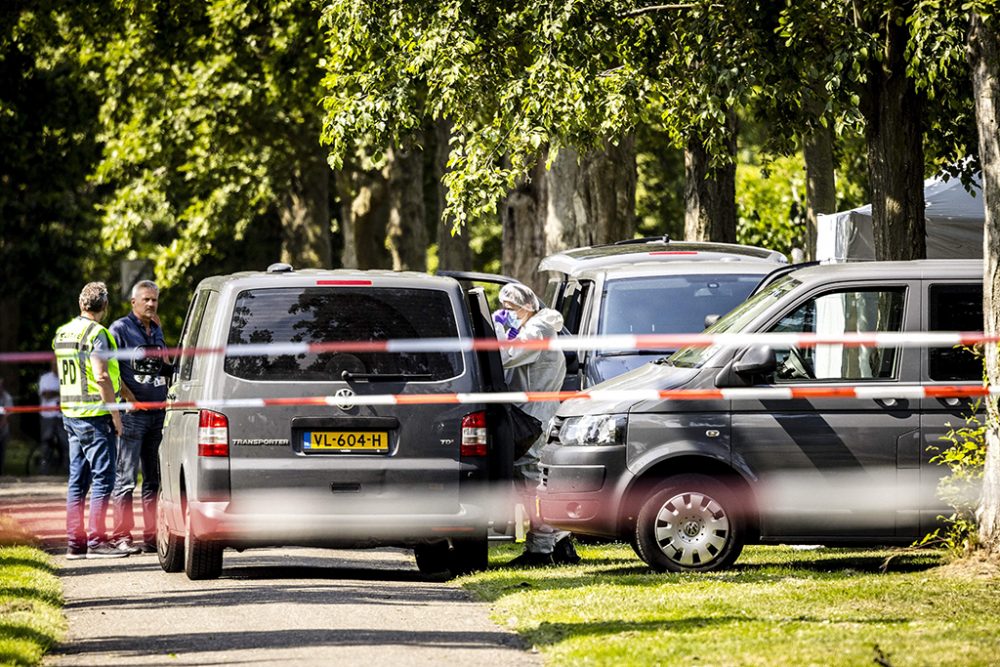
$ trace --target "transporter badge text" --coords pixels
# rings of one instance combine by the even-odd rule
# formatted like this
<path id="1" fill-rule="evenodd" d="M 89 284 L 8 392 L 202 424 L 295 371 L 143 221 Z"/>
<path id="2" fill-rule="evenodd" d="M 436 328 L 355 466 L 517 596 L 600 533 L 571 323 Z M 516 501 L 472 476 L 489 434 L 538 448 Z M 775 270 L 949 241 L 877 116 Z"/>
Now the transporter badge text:
<path id="1" fill-rule="evenodd" d="M 233 446 L 285 446 L 289 445 L 289 439 L 233 439 Z"/>

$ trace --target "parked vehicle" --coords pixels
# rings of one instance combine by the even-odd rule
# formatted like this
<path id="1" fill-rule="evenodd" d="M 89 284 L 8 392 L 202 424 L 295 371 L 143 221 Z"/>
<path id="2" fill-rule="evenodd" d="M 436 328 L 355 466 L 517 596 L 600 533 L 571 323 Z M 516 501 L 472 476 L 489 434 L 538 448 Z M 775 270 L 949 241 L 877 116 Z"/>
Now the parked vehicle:
<path id="1" fill-rule="evenodd" d="M 929 460 L 952 425 L 961 425 L 972 407 L 967 399 L 908 399 L 908 387 L 982 381 L 982 360 L 963 348 L 865 348 L 831 344 L 814 347 L 721 346 L 688 348 L 599 385 L 593 389 L 681 389 L 821 387 L 829 389 L 863 387 L 900 392 L 897 397 L 865 399 L 842 398 L 733 400 L 572 400 L 561 405 L 540 458 L 544 476 L 538 490 L 541 516 L 551 525 L 578 533 L 627 540 L 649 565 L 657 570 L 702 571 L 727 567 L 737 559 L 745 543 L 798 543 L 835 545 L 908 544 L 933 529 L 950 511 L 936 495 L 937 480 L 948 471 Z M 794 270 L 772 282 L 708 329 L 707 333 L 805 332 L 836 336 L 848 332 L 898 332 L 982 330 L 982 263 L 977 260 L 937 260 L 813 266 Z"/>
<path id="2" fill-rule="evenodd" d="M 564 334 L 572 335 L 696 333 L 743 301 L 766 275 L 787 261 L 781 253 L 757 247 L 732 244 L 672 241 L 667 236 L 627 240 L 605 245 L 578 248 L 550 255 L 540 262 L 539 271 L 547 274 L 547 286 L 541 300 L 564 315 Z M 587 388 L 675 351 L 669 349 L 609 350 L 568 354 L 566 389 Z M 490 281 L 490 274 L 447 272 L 451 276 L 472 281 Z M 493 276 L 495 283 L 513 280 L 505 276 Z"/>
<path id="3" fill-rule="evenodd" d="M 500 391 L 506 389 L 498 352 L 279 353 L 244 356 L 182 355 L 169 399 L 177 401 L 245 400 L 244 404 L 205 409 L 179 407 L 168 410 L 160 453 L 162 483 L 159 498 L 157 536 L 160 565 L 168 572 L 184 570 L 192 580 L 219 576 L 225 549 L 283 545 L 331 547 L 401 546 L 414 548 L 420 571 L 462 573 L 487 566 L 487 530 L 496 520 L 480 493 L 485 485 L 509 485 L 513 447 L 503 405 L 293 405 L 264 407 L 253 399 L 312 396 Z M 452 337 L 481 337 L 493 334 L 483 290 L 464 292 L 456 280 L 413 273 L 292 270 L 288 265 L 273 265 L 268 271 L 211 277 L 198 284 L 180 339 L 183 350 L 253 343 L 298 343 Z"/>

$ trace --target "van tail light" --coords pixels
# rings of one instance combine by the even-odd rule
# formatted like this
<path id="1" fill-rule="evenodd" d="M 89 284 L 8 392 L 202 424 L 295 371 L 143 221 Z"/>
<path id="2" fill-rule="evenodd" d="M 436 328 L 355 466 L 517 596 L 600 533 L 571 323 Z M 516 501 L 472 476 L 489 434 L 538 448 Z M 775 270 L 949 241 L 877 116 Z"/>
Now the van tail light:
<path id="1" fill-rule="evenodd" d="M 223 414 L 208 410 L 199 410 L 198 444 L 198 457 L 229 457 L 228 418 Z"/>
<path id="2" fill-rule="evenodd" d="M 481 457 L 487 455 L 487 436 L 488 432 L 486 415 L 486 411 L 479 411 L 463 416 L 462 421 L 462 427 L 460 451 L 460 457 Z"/>

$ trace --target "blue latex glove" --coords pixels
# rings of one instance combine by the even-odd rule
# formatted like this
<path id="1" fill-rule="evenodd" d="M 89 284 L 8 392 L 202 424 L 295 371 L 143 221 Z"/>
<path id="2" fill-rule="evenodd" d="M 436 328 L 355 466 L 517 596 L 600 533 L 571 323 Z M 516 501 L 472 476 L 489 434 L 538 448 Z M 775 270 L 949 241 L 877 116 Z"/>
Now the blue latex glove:
<path id="1" fill-rule="evenodd" d="M 512 323 L 514 319 L 509 311 L 505 309 L 500 309 L 493 312 L 493 321 L 503 326 L 506 330 L 506 336 L 509 341 L 513 339 L 519 334 L 519 329 L 512 326 Z"/>

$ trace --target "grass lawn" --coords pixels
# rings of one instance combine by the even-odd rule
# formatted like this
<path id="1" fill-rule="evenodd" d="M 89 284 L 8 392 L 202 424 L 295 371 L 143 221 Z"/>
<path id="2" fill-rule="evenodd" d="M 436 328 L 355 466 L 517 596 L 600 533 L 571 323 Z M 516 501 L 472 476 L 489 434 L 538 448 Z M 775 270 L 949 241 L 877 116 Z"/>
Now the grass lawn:
<path id="1" fill-rule="evenodd" d="M 50 558 L 43 552 L 33 547 L 11 543 L 26 541 L 14 523 L 0 514 L 0 665 L 38 665 L 45 651 L 62 638 L 66 630 L 66 623 L 62 613 L 62 588 Z"/>
<path id="2" fill-rule="evenodd" d="M 517 632 L 552 665 L 865 665 L 1000 665 L 1000 578 L 957 574 L 943 565 L 942 553 L 835 549 L 797 550 L 787 547 L 747 547 L 733 570 L 708 574 L 653 574 L 625 544 L 577 545 L 583 561 L 580 565 L 516 570 L 502 569 L 502 564 L 519 553 L 520 545 L 500 545 L 491 551 L 493 569 L 459 580 L 472 593 L 492 603 L 495 621 Z M 880 567 L 892 555 L 885 573 Z"/>

